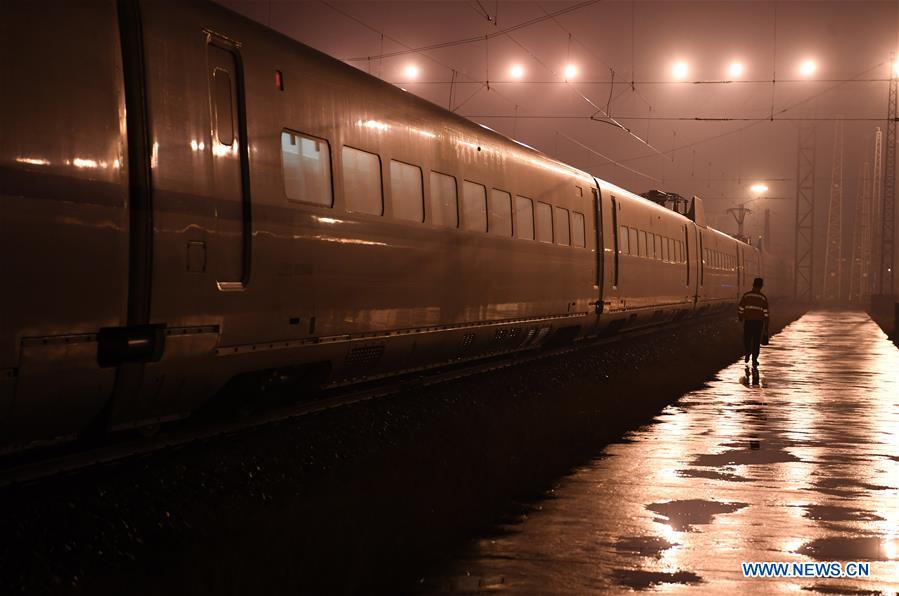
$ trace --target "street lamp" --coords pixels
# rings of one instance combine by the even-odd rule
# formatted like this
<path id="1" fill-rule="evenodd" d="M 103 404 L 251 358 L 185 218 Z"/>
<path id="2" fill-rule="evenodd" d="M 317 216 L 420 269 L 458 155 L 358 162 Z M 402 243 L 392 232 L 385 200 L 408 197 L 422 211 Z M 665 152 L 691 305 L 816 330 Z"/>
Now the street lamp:
<path id="1" fill-rule="evenodd" d="M 801 75 L 806 76 L 806 77 L 810 76 L 815 72 L 817 67 L 815 62 L 812 60 L 805 60 L 800 66 L 799 70 Z"/>

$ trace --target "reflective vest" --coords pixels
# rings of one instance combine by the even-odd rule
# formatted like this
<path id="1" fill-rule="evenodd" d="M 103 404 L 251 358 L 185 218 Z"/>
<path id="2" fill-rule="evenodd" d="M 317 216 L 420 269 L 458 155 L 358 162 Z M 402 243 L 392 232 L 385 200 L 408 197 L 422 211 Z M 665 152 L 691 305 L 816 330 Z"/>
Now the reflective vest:
<path id="1" fill-rule="evenodd" d="M 769 310 L 767 297 L 759 291 L 751 290 L 743 295 L 738 308 L 738 314 L 741 321 L 750 320 L 763 320 L 767 321 L 769 317 Z"/>

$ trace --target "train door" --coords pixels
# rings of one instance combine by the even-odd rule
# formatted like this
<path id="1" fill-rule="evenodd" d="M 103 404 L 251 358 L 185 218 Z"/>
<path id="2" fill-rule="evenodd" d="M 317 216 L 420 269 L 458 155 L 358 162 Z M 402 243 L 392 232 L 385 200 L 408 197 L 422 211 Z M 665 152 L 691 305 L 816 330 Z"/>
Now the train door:
<path id="1" fill-rule="evenodd" d="M 155 357 L 137 362 L 127 360 L 120 366 L 115 395 L 108 414 L 107 427 L 117 429 L 178 417 L 195 409 L 227 381 L 228 370 L 216 361 L 216 350 L 237 327 L 234 315 L 245 311 L 250 298 L 250 193 L 246 111 L 239 31 L 210 32 L 203 12 L 185 11 L 183 19 L 171 20 L 172 4 L 157 1 L 135 2 L 138 54 L 143 57 L 138 69 L 146 87 L 144 108 L 148 153 L 144 164 L 150 177 L 148 212 L 151 233 L 145 249 L 153 279 L 146 292 L 148 299 L 147 327 L 159 337 Z"/>
<path id="2" fill-rule="evenodd" d="M 597 312 L 615 311 L 620 309 L 620 301 L 618 292 L 619 278 L 619 268 L 618 203 L 617 198 L 600 190 L 598 184 L 593 190 L 597 216 L 596 239 L 597 252 L 596 257 L 597 262 L 595 283 L 598 289 Z"/>
<path id="3" fill-rule="evenodd" d="M 619 256 L 620 252 L 619 243 L 620 241 L 619 236 L 618 213 L 617 199 L 612 195 L 611 200 L 611 220 L 613 240 L 613 269 L 611 279 L 612 286 L 617 290 L 619 283 Z"/>
<path id="4" fill-rule="evenodd" d="M 234 50 L 216 37 L 209 36 L 207 47 L 209 98 L 212 133 L 212 193 L 215 199 L 215 236 L 210 243 L 208 259 L 210 270 L 220 290 L 239 290 L 244 288 L 249 279 L 250 254 L 248 173 L 245 119 L 243 107 L 243 84 L 238 58 Z"/>
<path id="5" fill-rule="evenodd" d="M 595 216 L 596 244 L 595 285 L 598 291 L 597 302 L 597 310 L 599 313 L 602 303 L 604 282 L 603 284 L 604 262 L 604 240 L 603 227 L 602 206 L 600 194 L 597 188 L 592 189 Z"/>

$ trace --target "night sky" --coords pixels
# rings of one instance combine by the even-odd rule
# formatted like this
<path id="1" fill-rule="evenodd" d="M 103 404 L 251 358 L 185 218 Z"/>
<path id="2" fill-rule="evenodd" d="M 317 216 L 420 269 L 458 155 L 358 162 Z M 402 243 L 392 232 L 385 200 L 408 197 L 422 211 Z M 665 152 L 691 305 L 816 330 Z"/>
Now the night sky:
<path id="1" fill-rule="evenodd" d="M 817 131 L 817 227 L 822 245 L 831 179 L 835 119 L 844 118 L 844 258 L 849 258 L 857 179 L 864 160 L 872 161 L 874 128 L 885 123 L 891 54 L 897 47 L 898 2 L 744 2 L 706 1 L 498 2 L 494 0 L 395 2 L 310 2 L 291 0 L 221 0 L 222 4 L 291 37 L 548 154 L 636 192 L 657 188 L 705 198 L 710 224 L 732 234 L 736 226 L 724 210 L 756 197 L 749 188 L 756 181 L 766 182 L 770 199 L 751 203 L 746 232 L 761 234 L 764 207 L 772 209 L 773 249 L 792 259 L 799 120 L 810 120 Z M 687 76 L 678 81 L 672 72 L 676 62 L 687 64 Z M 809 77 L 800 73 L 801 63 L 812 60 L 817 68 Z M 739 78 L 728 73 L 734 61 L 744 66 Z M 578 70 L 566 83 L 564 69 L 570 63 Z M 516 81 L 509 71 L 518 64 L 524 72 Z M 411 65 L 419 70 L 413 81 L 406 72 Z"/>

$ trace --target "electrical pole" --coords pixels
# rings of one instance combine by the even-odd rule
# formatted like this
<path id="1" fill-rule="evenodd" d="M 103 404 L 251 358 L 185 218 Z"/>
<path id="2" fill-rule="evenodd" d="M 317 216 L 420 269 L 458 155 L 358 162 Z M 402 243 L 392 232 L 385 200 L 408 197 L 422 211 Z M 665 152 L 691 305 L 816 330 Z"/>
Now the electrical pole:
<path id="1" fill-rule="evenodd" d="M 869 291 L 870 249 L 870 205 L 871 201 L 870 188 L 870 163 L 866 161 L 858 179 L 856 198 L 855 227 L 854 227 L 852 255 L 850 269 L 849 302 L 858 304 L 863 303 Z"/>
<path id="2" fill-rule="evenodd" d="M 894 295 L 894 286 L 893 272 L 895 252 L 895 195 L 896 173 L 896 128 L 897 106 L 897 75 L 895 65 L 895 55 L 891 53 L 886 142 L 884 161 L 884 172 L 883 195 L 881 214 L 881 231 L 880 286 L 879 293 L 883 295 Z"/>
<path id="3" fill-rule="evenodd" d="M 874 142 L 875 140 L 871 200 L 870 241 L 871 264 L 868 294 L 878 294 L 880 290 L 880 269 L 881 265 L 880 238 L 881 227 L 880 220 L 880 213 L 882 205 L 883 171 L 882 163 L 883 135 L 882 131 L 879 127 L 875 129 Z"/>
<path id="4" fill-rule="evenodd" d="M 738 226 L 738 230 L 736 238 L 746 243 L 747 239 L 744 233 L 744 222 L 747 214 L 751 213 L 751 210 L 747 209 L 743 204 L 734 208 L 728 208 L 727 212 L 733 216 Z"/>
<path id="5" fill-rule="evenodd" d="M 798 131 L 797 150 L 797 177 L 795 231 L 795 262 L 794 299 L 800 302 L 809 303 L 813 300 L 814 261 L 815 188 L 815 168 L 816 146 L 815 127 L 813 123 L 800 122 Z"/>
<path id="6" fill-rule="evenodd" d="M 842 202 L 843 194 L 842 190 L 843 182 L 843 121 L 838 119 L 835 123 L 830 197 L 825 252 L 825 261 L 823 293 L 824 301 L 837 301 L 841 300 L 842 278 Z"/>

